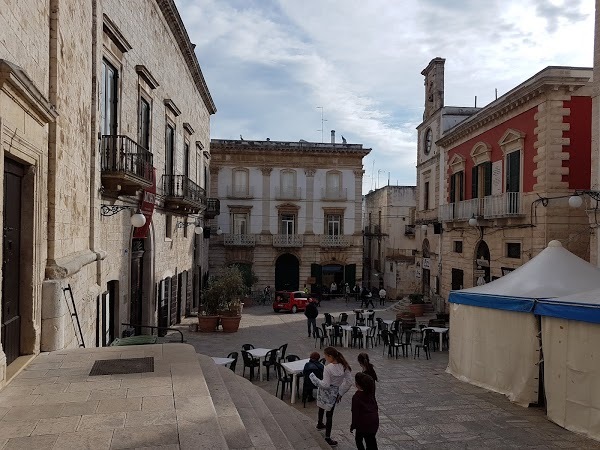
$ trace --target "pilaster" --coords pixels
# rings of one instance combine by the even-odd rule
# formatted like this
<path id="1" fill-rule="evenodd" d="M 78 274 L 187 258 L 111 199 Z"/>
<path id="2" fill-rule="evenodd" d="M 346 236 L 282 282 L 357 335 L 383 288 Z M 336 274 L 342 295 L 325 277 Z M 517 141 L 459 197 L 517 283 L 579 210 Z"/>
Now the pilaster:
<path id="1" fill-rule="evenodd" d="M 315 169 L 305 169 L 306 181 L 306 214 L 305 229 L 304 234 L 314 234 L 313 226 L 314 204 L 314 183 Z"/>
<path id="2" fill-rule="evenodd" d="M 354 175 L 355 185 L 355 199 L 354 203 L 355 211 L 355 218 L 354 235 L 361 235 L 362 231 L 362 183 L 364 172 L 361 168 L 353 171 Z"/>
<path id="3" fill-rule="evenodd" d="M 272 167 L 262 167 L 261 170 L 263 176 L 262 199 L 262 234 L 271 234 L 269 227 L 270 211 L 270 201 L 271 197 L 270 192 L 270 176 L 272 171 Z"/>

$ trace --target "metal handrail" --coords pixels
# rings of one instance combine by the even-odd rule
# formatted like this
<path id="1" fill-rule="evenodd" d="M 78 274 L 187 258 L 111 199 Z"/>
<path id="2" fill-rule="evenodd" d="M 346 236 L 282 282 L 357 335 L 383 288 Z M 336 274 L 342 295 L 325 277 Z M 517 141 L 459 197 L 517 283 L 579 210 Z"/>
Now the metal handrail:
<path id="1" fill-rule="evenodd" d="M 137 328 L 149 328 L 153 330 L 166 330 L 175 331 L 179 333 L 180 335 L 180 343 L 184 343 L 183 333 L 178 329 L 170 327 L 155 326 L 125 323 L 121 323 L 121 326 L 125 326 Z"/>

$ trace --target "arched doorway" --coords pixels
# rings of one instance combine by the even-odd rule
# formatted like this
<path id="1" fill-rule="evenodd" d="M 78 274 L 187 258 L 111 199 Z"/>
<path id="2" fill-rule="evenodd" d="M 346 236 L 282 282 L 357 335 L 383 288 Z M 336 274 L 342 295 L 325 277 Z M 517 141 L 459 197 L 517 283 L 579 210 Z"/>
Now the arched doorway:
<path id="1" fill-rule="evenodd" d="M 476 248 L 475 258 L 474 265 L 474 278 L 473 282 L 474 286 L 482 285 L 490 282 L 490 253 L 488 245 L 485 241 L 481 240 L 478 244 Z"/>
<path id="2" fill-rule="evenodd" d="M 275 266 L 275 290 L 284 290 L 293 291 L 299 289 L 299 261 L 297 257 L 292 254 L 286 253 L 277 258 Z"/>
<path id="3" fill-rule="evenodd" d="M 424 296 L 429 297 L 430 293 L 430 267 L 431 263 L 430 258 L 430 247 L 428 239 L 424 239 L 422 245 L 422 292 Z"/>

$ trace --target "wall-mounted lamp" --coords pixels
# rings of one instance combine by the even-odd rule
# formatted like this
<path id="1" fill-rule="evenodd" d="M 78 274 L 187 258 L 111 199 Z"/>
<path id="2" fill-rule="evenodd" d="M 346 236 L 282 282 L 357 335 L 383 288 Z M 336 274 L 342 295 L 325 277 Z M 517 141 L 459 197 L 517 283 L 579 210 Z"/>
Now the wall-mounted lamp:
<path id="1" fill-rule="evenodd" d="M 471 218 L 468 220 L 468 224 L 473 227 L 477 227 L 480 234 L 480 240 L 483 240 L 484 228 L 484 226 L 479 224 L 479 222 L 475 215 L 473 214 Z"/>
<path id="2" fill-rule="evenodd" d="M 423 232 L 427 232 L 428 228 L 428 225 L 427 224 L 423 224 L 421 225 L 421 229 Z"/>
<path id="3" fill-rule="evenodd" d="M 587 195 L 588 196 L 597 202 L 600 202 L 600 191 L 580 190 L 576 190 L 573 195 L 569 197 L 568 202 L 569 206 L 573 208 L 578 208 L 582 206 L 583 202 L 583 196 Z"/>
<path id="4" fill-rule="evenodd" d="M 219 226 L 216 232 L 217 235 L 221 235 L 223 232 Z"/>
<path id="5" fill-rule="evenodd" d="M 579 195 L 574 195 L 570 197 L 569 196 L 568 202 L 569 206 L 573 208 L 579 208 L 583 204 L 583 200 L 581 196 Z"/>
<path id="6" fill-rule="evenodd" d="M 194 232 L 197 236 L 198 235 L 202 234 L 204 230 L 202 226 L 197 225 L 196 222 L 182 222 L 180 221 L 176 223 L 176 228 L 184 228 L 191 225 L 195 225 Z"/>
<path id="7" fill-rule="evenodd" d="M 145 225 L 146 221 L 146 217 L 141 213 L 140 213 L 138 208 L 136 207 L 124 205 L 112 205 L 102 204 L 100 210 L 101 216 L 108 217 L 116 214 L 124 210 L 128 210 L 132 212 L 138 211 L 131 215 L 130 222 L 133 227 L 139 228 Z"/>

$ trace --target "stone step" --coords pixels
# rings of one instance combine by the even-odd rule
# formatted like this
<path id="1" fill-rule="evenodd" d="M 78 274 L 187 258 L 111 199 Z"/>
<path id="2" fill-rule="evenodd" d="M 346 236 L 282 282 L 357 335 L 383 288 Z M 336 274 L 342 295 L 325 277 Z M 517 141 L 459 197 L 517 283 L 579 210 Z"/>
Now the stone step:
<path id="1" fill-rule="evenodd" d="M 219 367 L 223 379 L 243 421 L 253 441 L 269 436 L 271 444 L 256 442 L 256 448 L 291 449 L 309 449 L 330 448 L 317 430 L 312 430 L 313 425 L 308 418 L 287 404 L 271 394 L 256 386 L 248 380 L 236 375 L 226 367 Z"/>
<path id="2" fill-rule="evenodd" d="M 228 445 L 229 449 L 249 449 L 255 447 L 244 423 L 237 410 L 224 381 L 218 367 L 210 357 L 202 355 L 198 355 L 198 359 L 211 397 L 222 433 Z"/>

